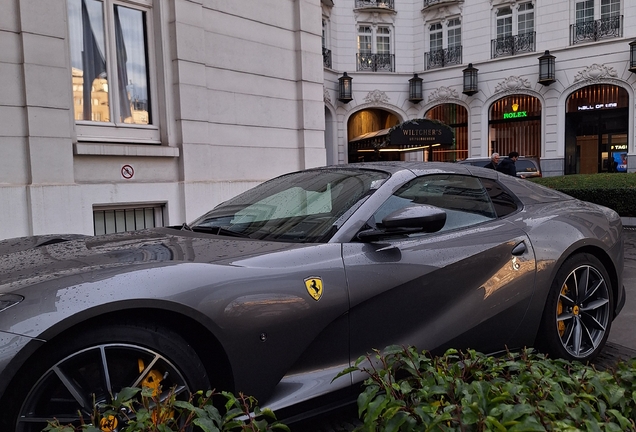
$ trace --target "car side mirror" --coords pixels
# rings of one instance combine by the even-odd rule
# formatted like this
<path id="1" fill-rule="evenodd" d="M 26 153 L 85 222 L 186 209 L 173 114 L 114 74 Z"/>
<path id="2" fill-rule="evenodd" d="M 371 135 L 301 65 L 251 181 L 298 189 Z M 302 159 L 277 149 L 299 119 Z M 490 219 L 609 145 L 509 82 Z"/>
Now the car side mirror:
<path id="1" fill-rule="evenodd" d="M 360 241 L 372 241 L 382 237 L 409 234 L 420 232 L 430 233 L 439 231 L 446 224 L 446 212 L 440 208 L 428 205 L 416 204 L 396 210 L 383 218 L 382 223 L 383 229 L 371 229 L 359 232 L 357 236 Z"/>

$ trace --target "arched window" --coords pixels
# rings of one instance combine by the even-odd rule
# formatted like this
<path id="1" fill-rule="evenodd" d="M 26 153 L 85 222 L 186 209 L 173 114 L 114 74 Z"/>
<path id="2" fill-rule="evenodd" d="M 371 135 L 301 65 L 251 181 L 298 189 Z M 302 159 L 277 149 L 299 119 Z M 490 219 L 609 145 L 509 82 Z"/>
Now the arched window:
<path id="1" fill-rule="evenodd" d="M 461 105 L 449 103 L 433 106 L 425 115 L 426 118 L 439 121 L 451 127 L 455 137 L 455 141 L 451 149 L 443 150 L 433 149 L 433 161 L 454 161 L 468 158 L 468 113 L 466 108 Z"/>
<path id="2" fill-rule="evenodd" d="M 489 117 L 489 148 L 488 153 L 497 152 L 502 155 L 506 155 L 513 151 L 518 152 L 521 156 L 534 157 L 541 157 L 541 104 L 539 99 L 529 95 L 517 94 L 502 98 L 494 102 L 491 106 Z"/>

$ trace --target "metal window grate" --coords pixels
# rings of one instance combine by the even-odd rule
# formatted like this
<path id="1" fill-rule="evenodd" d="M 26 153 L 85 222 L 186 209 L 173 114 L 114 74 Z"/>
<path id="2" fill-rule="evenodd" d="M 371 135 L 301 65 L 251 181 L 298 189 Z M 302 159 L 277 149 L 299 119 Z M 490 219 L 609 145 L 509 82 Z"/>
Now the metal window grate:
<path id="1" fill-rule="evenodd" d="M 139 207 L 125 207 L 93 208 L 94 230 L 95 235 L 117 233 L 161 226 L 164 226 L 164 210 L 165 206 L 162 204 Z"/>

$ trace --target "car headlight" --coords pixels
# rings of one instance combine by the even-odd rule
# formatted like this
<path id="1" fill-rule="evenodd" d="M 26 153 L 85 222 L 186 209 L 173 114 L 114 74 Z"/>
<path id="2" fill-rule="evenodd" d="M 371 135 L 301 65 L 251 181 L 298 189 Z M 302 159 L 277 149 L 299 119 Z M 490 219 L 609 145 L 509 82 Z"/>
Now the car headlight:
<path id="1" fill-rule="evenodd" d="M 0 294 L 0 312 L 4 311 L 10 307 L 15 305 L 19 303 L 24 300 L 24 297 L 19 295 L 13 294 Z"/>

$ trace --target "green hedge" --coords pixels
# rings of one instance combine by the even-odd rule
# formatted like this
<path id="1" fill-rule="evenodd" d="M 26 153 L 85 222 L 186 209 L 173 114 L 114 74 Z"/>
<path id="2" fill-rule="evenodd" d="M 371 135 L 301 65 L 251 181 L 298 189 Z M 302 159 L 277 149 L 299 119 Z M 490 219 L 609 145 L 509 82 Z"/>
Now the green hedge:
<path id="1" fill-rule="evenodd" d="M 412 347 L 392 346 L 383 351 L 359 358 L 355 366 L 343 372 L 360 371 L 368 374 L 364 389 L 357 401 L 359 415 L 364 424 L 355 431 L 370 432 L 479 432 L 493 431 L 508 432 L 613 432 L 636 431 L 636 382 L 634 374 L 636 360 L 619 364 L 612 370 L 602 371 L 581 363 L 548 358 L 528 350 L 499 357 L 490 357 L 471 350 L 464 352 L 449 349 L 444 356 L 433 357 Z"/>
<path id="2" fill-rule="evenodd" d="M 529 180 L 562 192 L 579 199 L 599 204 L 613 209 L 623 217 L 636 217 L 636 173 L 627 174 L 619 173 L 601 174 L 584 174 L 537 178 Z"/>

